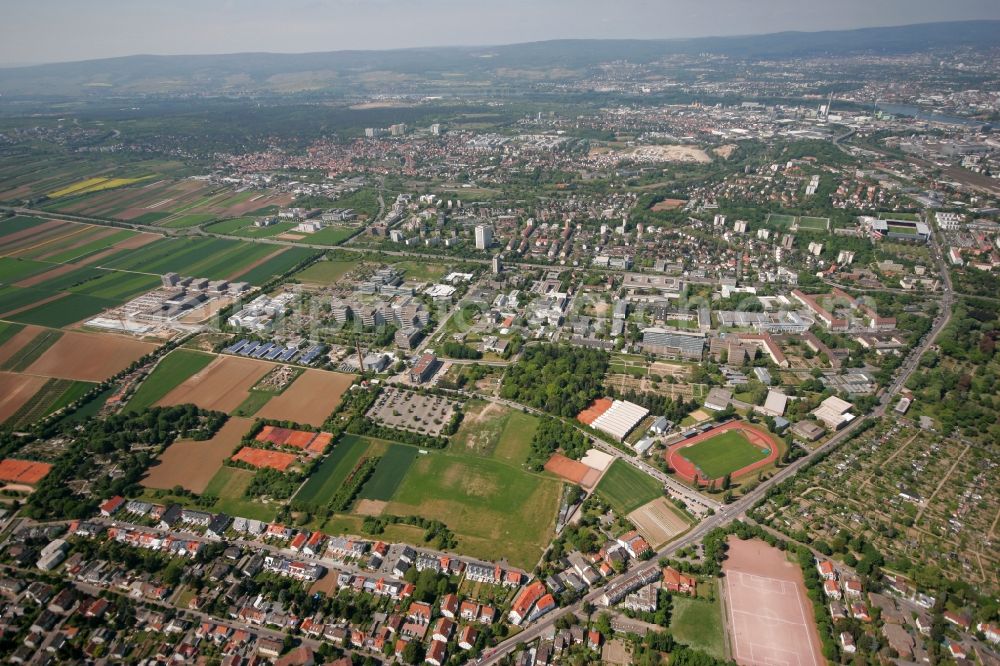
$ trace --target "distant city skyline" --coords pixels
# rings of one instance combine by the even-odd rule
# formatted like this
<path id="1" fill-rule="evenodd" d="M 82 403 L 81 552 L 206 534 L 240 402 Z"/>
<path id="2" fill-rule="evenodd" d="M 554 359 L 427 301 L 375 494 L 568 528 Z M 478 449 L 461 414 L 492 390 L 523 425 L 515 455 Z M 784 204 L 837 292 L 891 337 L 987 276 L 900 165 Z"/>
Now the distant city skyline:
<path id="1" fill-rule="evenodd" d="M 169 0 L 93 0 L 85 5 L 69 0 L 6 0 L 0 32 L 0 67 L 145 54 L 179 55 L 261 51 L 290 53 L 352 49 L 379 49 L 460 45 L 488 45 L 570 38 L 680 38 L 799 31 L 834 30 L 954 20 L 1000 19 L 1000 4 L 994 0 L 955 0 L 946 4 L 933 0 L 842 0 L 836 3 L 803 3 L 798 0 L 621 0 L 613 4 L 597 0 L 509 0 L 502 2 L 475 0 L 228 0 Z"/>

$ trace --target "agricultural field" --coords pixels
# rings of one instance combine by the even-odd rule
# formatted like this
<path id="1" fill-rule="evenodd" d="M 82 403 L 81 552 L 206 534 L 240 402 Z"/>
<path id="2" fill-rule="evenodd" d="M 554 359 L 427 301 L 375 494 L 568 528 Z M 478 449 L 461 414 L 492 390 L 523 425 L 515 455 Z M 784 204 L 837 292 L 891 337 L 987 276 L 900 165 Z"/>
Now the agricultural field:
<path id="1" fill-rule="evenodd" d="M 180 486 L 196 494 L 202 494 L 221 468 L 224 462 L 239 444 L 243 435 L 249 431 L 252 424 L 251 420 L 232 416 L 219 431 L 210 439 L 204 441 L 186 440 L 179 440 L 171 444 L 159 457 L 154 465 L 150 467 L 141 483 L 145 487 L 150 488 L 169 489 Z"/>
<path id="2" fill-rule="evenodd" d="M 0 371 L 0 423 L 3 423 L 19 412 L 42 388 L 48 380 L 43 377 L 31 376 Z"/>
<path id="3" fill-rule="evenodd" d="M 248 238 L 269 238 L 287 232 L 295 226 L 295 222 L 279 222 L 269 226 L 259 227 L 254 225 L 254 217 L 240 217 L 219 221 L 205 226 L 204 230 L 210 233 L 243 237 Z"/>
<path id="4" fill-rule="evenodd" d="M 371 452 L 374 448 L 375 441 L 368 438 L 351 435 L 343 435 L 335 444 L 332 451 L 295 495 L 295 499 L 309 504 L 326 505 L 363 455 L 376 455 Z"/>
<path id="5" fill-rule="evenodd" d="M 133 395 L 127 406 L 131 410 L 140 411 L 158 402 L 181 383 L 204 368 L 215 359 L 212 355 L 182 349 L 178 349 L 171 352 L 162 358 Z"/>
<path id="6" fill-rule="evenodd" d="M 139 341 L 129 337 L 106 334 L 95 334 L 72 331 L 64 333 L 27 368 L 26 372 L 37 375 L 82 381 L 98 382 L 103 381 L 123 370 L 140 358 L 156 349 L 156 345 Z"/>
<path id="7" fill-rule="evenodd" d="M 397 444 L 391 444 L 383 454 L 371 477 L 362 488 L 358 497 L 363 500 L 387 501 L 392 498 L 418 454 L 418 449 L 412 446 Z"/>
<path id="8" fill-rule="evenodd" d="M 507 559 L 512 565 L 531 570 L 554 534 L 555 519 L 563 483 L 546 475 L 533 474 L 509 463 L 474 455 L 432 451 L 415 461 L 385 509 L 386 513 L 394 515 L 415 515 L 442 521 L 455 533 L 458 541 L 457 552 L 490 560 Z"/>
<path id="9" fill-rule="evenodd" d="M 314 233 L 303 235 L 302 241 L 311 244 L 335 246 L 340 244 L 360 231 L 360 227 L 328 226 Z"/>
<path id="10" fill-rule="evenodd" d="M 8 341 L 0 347 L 0 370 L 6 370 L 16 372 L 23 372 L 62 336 L 61 332 L 33 326 L 19 327 Z"/>
<path id="11" fill-rule="evenodd" d="M 356 379 L 353 375 L 309 369 L 302 373 L 291 385 L 278 395 L 271 398 L 257 413 L 259 417 L 285 420 L 320 427 L 339 404 L 344 393 Z"/>
<path id="12" fill-rule="evenodd" d="M 268 362 L 233 356 L 216 356 L 206 367 L 197 371 L 167 393 L 157 404 L 165 406 L 191 403 L 206 409 L 231 413 L 248 398 L 250 389 L 274 366 Z"/>
<path id="13" fill-rule="evenodd" d="M 616 459 L 608 469 L 594 491 L 606 500 L 619 515 L 624 516 L 653 500 L 663 496 L 663 487 L 660 482 L 635 468 L 622 460 Z"/>
<path id="14" fill-rule="evenodd" d="M 16 412 L 8 420 L 7 424 L 17 429 L 26 427 L 39 420 L 59 410 L 80 398 L 96 385 L 94 383 L 70 380 L 50 378 L 37 393 L 33 396 Z"/>
<path id="15" fill-rule="evenodd" d="M 717 479 L 767 458 L 768 454 L 750 442 L 744 434 L 737 430 L 728 430 L 696 444 L 679 450 L 680 455 L 692 463 L 703 472 L 703 477 Z"/>

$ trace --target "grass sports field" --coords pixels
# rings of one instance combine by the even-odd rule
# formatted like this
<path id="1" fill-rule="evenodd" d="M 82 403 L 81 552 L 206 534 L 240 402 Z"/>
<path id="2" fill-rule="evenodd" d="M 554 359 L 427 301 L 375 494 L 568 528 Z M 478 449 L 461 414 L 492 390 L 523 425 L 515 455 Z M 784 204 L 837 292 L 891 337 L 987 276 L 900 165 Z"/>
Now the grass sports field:
<path id="1" fill-rule="evenodd" d="M 828 231 L 830 224 L 829 218 L 819 217 L 801 216 L 798 221 L 799 228 L 803 230 L 820 231 Z"/>
<path id="2" fill-rule="evenodd" d="M 624 516 L 643 505 L 663 495 L 663 487 L 660 482 L 619 459 L 614 461 L 596 487 L 596 492 L 609 502 L 619 515 Z"/>
<path id="3" fill-rule="evenodd" d="M 728 430 L 686 448 L 680 449 L 680 455 L 692 463 L 702 471 L 704 478 L 717 479 L 767 458 L 769 454 L 751 443 L 740 430 Z"/>
<path id="4" fill-rule="evenodd" d="M 796 217 L 792 215 L 769 213 L 767 219 L 768 223 L 782 226 L 787 228 L 792 226 L 796 222 Z"/>
<path id="5" fill-rule="evenodd" d="M 457 551 L 470 556 L 492 560 L 507 559 L 512 565 L 531 570 L 554 534 L 555 516 L 561 494 L 562 482 L 544 475 L 528 473 L 518 465 L 474 455 L 433 451 L 415 460 L 386 509 L 386 513 L 394 515 L 416 515 L 442 521 L 455 533 L 458 541 Z"/>
<path id="6" fill-rule="evenodd" d="M 207 366 L 213 360 L 214 356 L 194 351 L 179 349 L 171 352 L 161 359 L 152 372 L 143 382 L 128 403 L 128 409 L 139 411 L 154 404 L 187 379 Z"/>
<path id="7" fill-rule="evenodd" d="M 671 617 L 670 630 L 678 641 L 705 652 L 718 659 L 724 659 L 724 637 L 719 597 L 713 580 L 698 586 L 699 597 L 708 597 L 693 599 L 678 594 L 672 597 L 673 608 Z"/>

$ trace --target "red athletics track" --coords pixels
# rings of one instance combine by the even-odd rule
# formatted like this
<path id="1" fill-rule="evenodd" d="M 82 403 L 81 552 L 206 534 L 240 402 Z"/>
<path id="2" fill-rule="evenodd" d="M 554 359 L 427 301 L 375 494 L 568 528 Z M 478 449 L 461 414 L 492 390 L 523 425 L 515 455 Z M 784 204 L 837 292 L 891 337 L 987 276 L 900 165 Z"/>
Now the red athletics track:
<path id="1" fill-rule="evenodd" d="M 741 430 L 751 443 L 762 448 L 767 447 L 770 451 L 769 455 L 764 459 L 746 466 L 732 473 L 734 479 L 766 466 L 776 461 L 780 455 L 777 441 L 768 433 L 740 421 L 731 421 L 700 434 L 671 445 L 665 455 L 666 461 L 678 476 L 690 483 L 694 483 L 695 475 L 699 476 L 699 486 L 715 480 L 703 478 L 692 463 L 679 454 L 680 450 L 709 439 L 728 430 Z"/>

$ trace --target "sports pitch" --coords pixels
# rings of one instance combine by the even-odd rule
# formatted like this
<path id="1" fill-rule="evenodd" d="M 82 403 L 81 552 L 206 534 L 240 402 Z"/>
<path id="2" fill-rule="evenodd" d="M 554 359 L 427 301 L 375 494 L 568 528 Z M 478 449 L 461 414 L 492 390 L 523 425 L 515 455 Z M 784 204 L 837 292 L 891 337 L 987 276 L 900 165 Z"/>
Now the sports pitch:
<path id="1" fill-rule="evenodd" d="M 717 479 L 767 458 L 769 453 L 750 442 L 744 433 L 739 430 L 728 430 L 693 445 L 680 450 L 680 455 L 701 470 L 702 478 Z"/>

